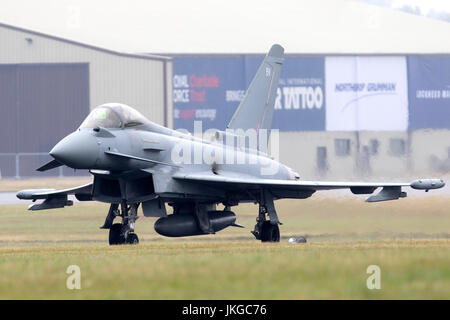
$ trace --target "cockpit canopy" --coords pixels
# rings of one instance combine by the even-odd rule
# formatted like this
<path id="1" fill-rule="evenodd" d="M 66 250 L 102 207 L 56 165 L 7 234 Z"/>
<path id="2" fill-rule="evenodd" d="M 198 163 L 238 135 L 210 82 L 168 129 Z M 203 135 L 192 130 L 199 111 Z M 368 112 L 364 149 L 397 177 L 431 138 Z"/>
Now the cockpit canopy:
<path id="1" fill-rule="evenodd" d="M 144 116 L 134 109 L 127 105 L 123 104 L 113 103 L 104 104 L 94 108 L 81 125 L 80 128 L 93 128 L 97 127 L 112 128 L 124 128 L 136 126 L 144 124 L 150 122 Z"/>

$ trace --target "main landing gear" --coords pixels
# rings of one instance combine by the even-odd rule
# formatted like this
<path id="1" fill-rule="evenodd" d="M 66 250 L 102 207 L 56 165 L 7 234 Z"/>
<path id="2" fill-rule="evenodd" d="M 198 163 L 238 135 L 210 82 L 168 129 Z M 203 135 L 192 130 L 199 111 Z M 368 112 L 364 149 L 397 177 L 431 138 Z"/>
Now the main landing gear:
<path id="1" fill-rule="evenodd" d="M 255 227 L 252 233 L 257 240 L 261 240 L 263 242 L 280 242 L 280 237 L 279 224 L 281 224 L 278 219 L 273 202 L 273 197 L 268 190 L 264 190 L 261 195 L 261 199 L 259 203 L 259 213 L 257 218 Z M 266 216 L 269 216 L 269 220 L 266 219 Z"/>
<path id="2" fill-rule="evenodd" d="M 138 236 L 134 232 L 135 221 L 138 219 L 137 212 L 138 207 L 139 203 L 129 205 L 124 201 L 122 201 L 120 211 L 118 204 L 111 204 L 109 211 L 104 224 L 101 228 L 104 229 L 109 229 L 109 245 L 134 244 L 138 244 L 139 240 Z M 122 217 L 122 223 L 113 223 L 114 218 L 118 216 Z"/>

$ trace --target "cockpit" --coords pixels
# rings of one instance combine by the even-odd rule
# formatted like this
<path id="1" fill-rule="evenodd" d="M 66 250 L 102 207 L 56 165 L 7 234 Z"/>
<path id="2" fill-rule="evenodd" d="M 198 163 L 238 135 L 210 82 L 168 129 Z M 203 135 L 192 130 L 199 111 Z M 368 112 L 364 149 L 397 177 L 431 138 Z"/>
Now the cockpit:
<path id="1" fill-rule="evenodd" d="M 123 128 L 132 127 L 148 123 L 150 121 L 144 117 L 144 116 L 134 109 L 127 105 L 115 103 L 111 103 L 107 104 L 104 104 L 94 108 L 81 125 L 80 128 L 93 128 L 97 127 L 110 128 Z"/>

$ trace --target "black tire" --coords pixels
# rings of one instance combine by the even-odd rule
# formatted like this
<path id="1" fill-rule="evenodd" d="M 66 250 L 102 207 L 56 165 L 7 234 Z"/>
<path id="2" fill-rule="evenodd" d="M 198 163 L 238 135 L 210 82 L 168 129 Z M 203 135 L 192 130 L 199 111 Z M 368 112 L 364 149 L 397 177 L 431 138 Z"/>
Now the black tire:
<path id="1" fill-rule="evenodd" d="M 116 245 L 123 244 L 125 241 L 125 239 L 122 233 L 122 224 L 118 223 L 116 223 L 111 226 L 109 233 L 109 244 L 112 245 Z"/>
<path id="2" fill-rule="evenodd" d="M 127 244 L 131 244 L 135 245 L 139 243 L 139 239 L 137 235 L 138 234 L 132 233 L 128 233 L 126 240 L 126 241 Z"/>
<path id="3" fill-rule="evenodd" d="M 271 224 L 270 221 L 264 221 L 261 230 L 261 241 L 264 242 L 279 242 L 280 240 L 280 233 L 278 225 Z"/>

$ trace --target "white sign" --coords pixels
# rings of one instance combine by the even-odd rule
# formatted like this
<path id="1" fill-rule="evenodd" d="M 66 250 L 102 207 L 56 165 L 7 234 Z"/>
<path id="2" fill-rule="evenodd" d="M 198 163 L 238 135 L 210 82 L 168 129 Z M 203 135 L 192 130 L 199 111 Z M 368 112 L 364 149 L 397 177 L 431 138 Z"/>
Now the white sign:
<path id="1" fill-rule="evenodd" d="M 407 131 L 408 123 L 407 67 L 405 56 L 373 56 L 353 57 L 345 56 L 339 57 L 326 57 L 325 62 L 326 102 L 326 131 L 358 131 L 362 130 L 375 131 Z"/>

